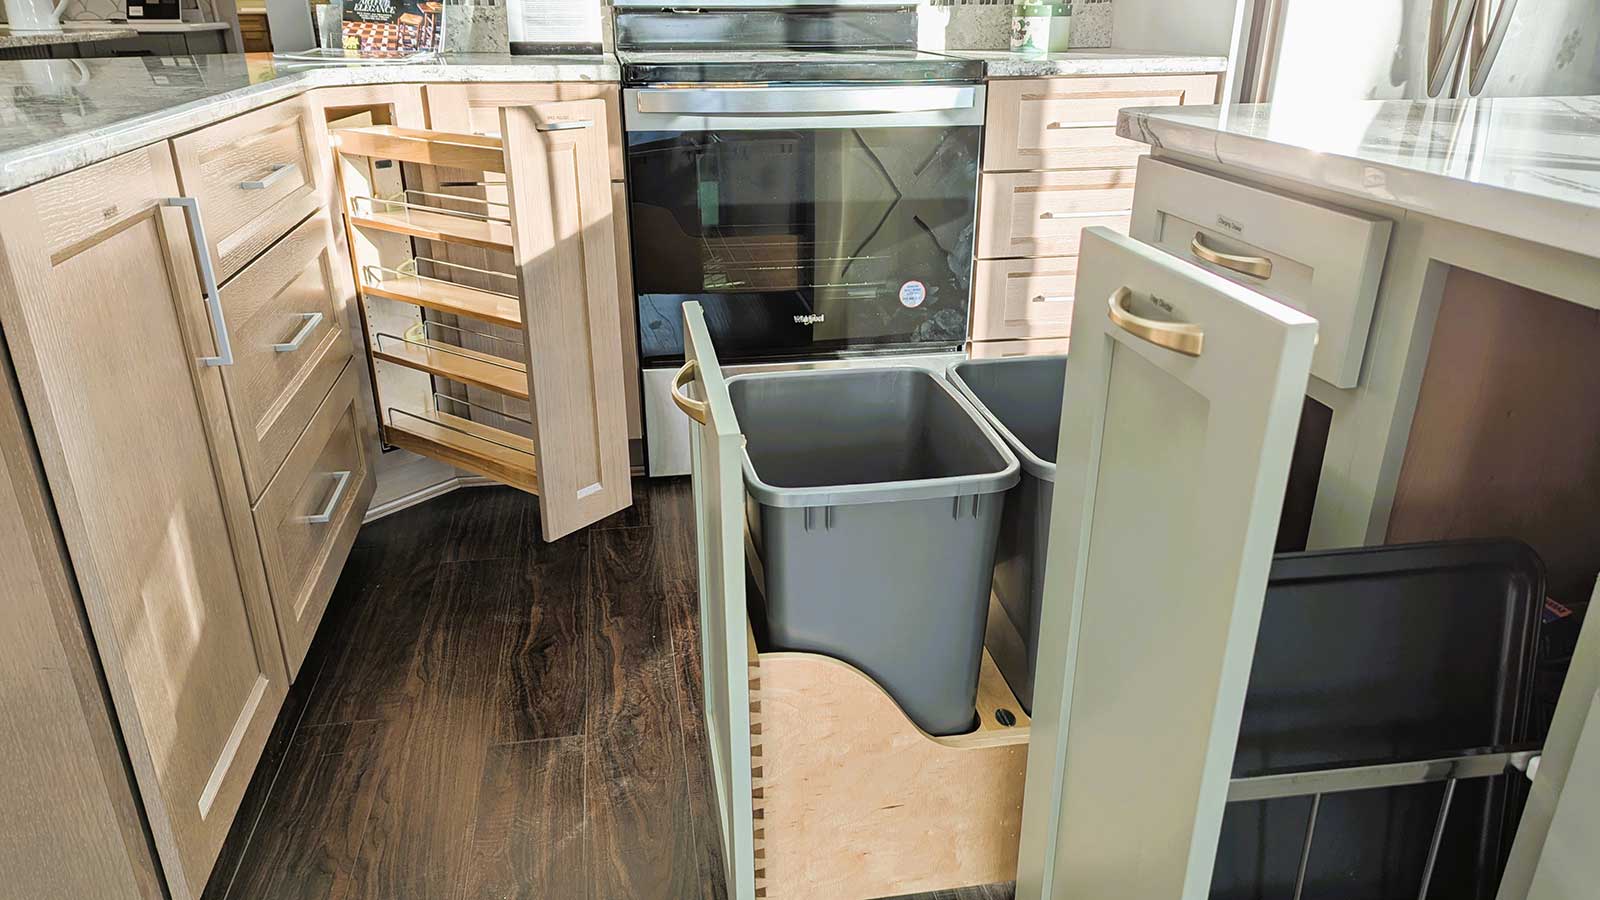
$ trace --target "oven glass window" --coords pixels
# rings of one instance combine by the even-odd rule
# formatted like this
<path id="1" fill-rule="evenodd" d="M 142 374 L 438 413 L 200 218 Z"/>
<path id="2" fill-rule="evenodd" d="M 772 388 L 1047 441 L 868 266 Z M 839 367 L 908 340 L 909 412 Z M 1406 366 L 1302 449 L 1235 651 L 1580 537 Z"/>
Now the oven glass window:
<path id="1" fill-rule="evenodd" d="M 956 348 L 965 339 L 972 263 L 980 132 L 976 125 L 775 131 L 629 132 L 628 140 L 630 211 L 641 350 L 645 365 L 673 363 L 683 358 L 681 303 L 699 300 L 723 361 L 826 355 L 857 350 Z"/>

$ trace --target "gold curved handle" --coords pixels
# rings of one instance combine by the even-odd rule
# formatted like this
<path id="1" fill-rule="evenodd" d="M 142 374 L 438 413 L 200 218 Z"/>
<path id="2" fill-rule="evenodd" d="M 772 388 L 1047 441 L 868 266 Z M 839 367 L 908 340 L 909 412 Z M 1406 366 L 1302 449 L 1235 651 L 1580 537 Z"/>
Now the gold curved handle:
<path id="1" fill-rule="evenodd" d="M 1132 294 L 1127 287 L 1120 287 L 1109 299 L 1108 316 L 1113 323 L 1134 336 L 1153 344 L 1192 357 L 1202 356 L 1204 332 L 1200 326 L 1186 323 L 1163 322 L 1139 316 L 1128 309 L 1126 305 Z"/>
<path id="2" fill-rule="evenodd" d="M 1202 238 L 1202 232 L 1196 232 L 1191 242 L 1191 250 L 1196 257 L 1203 260 L 1239 273 L 1265 280 L 1271 277 L 1273 270 L 1273 262 L 1266 257 L 1231 254 L 1216 250 L 1206 245 Z"/>
<path id="3" fill-rule="evenodd" d="M 690 359 L 679 369 L 672 380 L 671 394 L 674 402 L 682 412 L 703 426 L 709 424 L 709 403 L 692 399 L 682 393 L 682 388 L 694 380 L 698 373 L 698 362 Z"/>

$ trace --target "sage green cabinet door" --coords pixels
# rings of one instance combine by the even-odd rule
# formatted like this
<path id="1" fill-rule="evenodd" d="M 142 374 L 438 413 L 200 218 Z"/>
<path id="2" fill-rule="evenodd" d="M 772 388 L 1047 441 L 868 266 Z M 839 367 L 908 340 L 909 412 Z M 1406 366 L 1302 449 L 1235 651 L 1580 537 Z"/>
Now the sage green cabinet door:
<path id="1" fill-rule="evenodd" d="M 1019 897 L 1091 900 L 1204 900 L 1208 890 L 1262 603 L 1295 435 L 1315 343 L 1316 323 L 1310 317 L 1154 248 L 1096 226 L 1083 232 L 1059 450 L 1019 863 Z"/>
<path id="2" fill-rule="evenodd" d="M 735 900 L 755 900 L 755 855 L 753 826 L 750 683 L 751 648 L 746 611 L 744 492 L 742 465 L 744 443 L 699 302 L 684 303 L 686 363 L 674 383 L 674 401 L 691 420 L 691 452 L 699 567 L 699 593 L 705 714 L 729 896 Z"/>

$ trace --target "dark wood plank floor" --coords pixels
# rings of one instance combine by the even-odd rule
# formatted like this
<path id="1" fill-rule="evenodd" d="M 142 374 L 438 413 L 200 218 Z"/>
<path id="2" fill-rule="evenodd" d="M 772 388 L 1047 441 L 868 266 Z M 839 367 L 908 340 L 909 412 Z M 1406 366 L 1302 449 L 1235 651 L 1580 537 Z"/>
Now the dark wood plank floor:
<path id="1" fill-rule="evenodd" d="M 205 900 L 550 898 L 554 900 L 685 900 L 726 897 L 701 716 L 692 511 L 688 482 L 637 481 L 635 507 L 551 545 L 539 540 L 536 500 L 511 489 L 477 488 L 455 492 L 364 527 L 204 896 Z M 924 895 L 920 900 L 1010 900 L 1009 885 Z"/>

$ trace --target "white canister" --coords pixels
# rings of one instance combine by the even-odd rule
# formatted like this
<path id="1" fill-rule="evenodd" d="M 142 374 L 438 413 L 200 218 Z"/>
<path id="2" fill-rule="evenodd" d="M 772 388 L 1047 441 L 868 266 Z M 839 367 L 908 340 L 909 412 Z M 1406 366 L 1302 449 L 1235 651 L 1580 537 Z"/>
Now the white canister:
<path id="1" fill-rule="evenodd" d="M 1016 5 L 1014 12 L 1010 46 L 1014 52 L 1041 54 L 1068 49 L 1071 17 L 1071 3 L 1026 3 Z"/>

